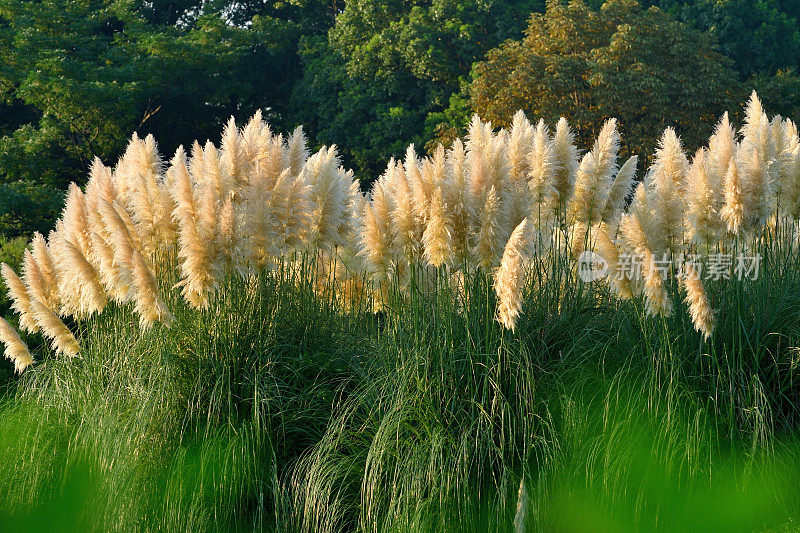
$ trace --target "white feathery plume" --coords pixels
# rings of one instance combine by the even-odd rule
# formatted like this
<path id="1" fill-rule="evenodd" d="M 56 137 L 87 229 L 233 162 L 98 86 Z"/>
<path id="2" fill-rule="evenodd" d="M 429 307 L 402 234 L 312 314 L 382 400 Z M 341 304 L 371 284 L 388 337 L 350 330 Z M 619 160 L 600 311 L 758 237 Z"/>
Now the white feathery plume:
<path id="1" fill-rule="evenodd" d="M 174 217 L 178 223 L 179 233 L 179 245 L 178 256 L 181 260 L 181 269 L 182 279 L 178 284 L 186 301 L 195 308 L 205 308 L 208 304 L 208 295 L 214 285 L 214 279 L 211 262 L 213 253 L 209 246 L 213 244 L 213 218 L 210 222 L 212 227 L 203 232 L 200 226 L 203 221 L 197 212 L 194 186 L 190 178 L 183 149 L 179 148 L 167 173 L 172 176 L 175 205 Z M 215 216 L 216 203 L 211 207 L 205 207 L 206 215 Z M 212 197 L 214 190 L 213 183 L 206 184 L 207 197 Z"/>
<path id="2" fill-rule="evenodd" d="M 250 176 L 244 189 L 241 208 L 242 234 L 246 240 L 246 250 L 242 253 L 247 264 L 253 267 L 264 267 L 270 263 L 270 259 L 278 254 L 276 222 L 273 207 L 271 189 L 265 174 L 257 172 Z"/>
<path id="3" fill-rule="evenodd" d="M 612 227 L 616 226 L 627 198 L 631 191 L 632 187 L 638 159 L 637 156 L 632 156 L 624 163 L 617 173 L 611 185 L 602 214 L 601 220 Z"/>
<path id="4" fill-rule="evenodd" d="M 247 127 L 249 128 L 247 137 L 251 143 L 245 141 L 237 128 L 234 117 L 230 118 L 224 129 L 221 144 L 221 162 L 230 180 L 234 183 L 237 190 L 241 190 L 247 183 L 250 172 L 250 167 L 254 162 L 257 151 L 257 143 L 264 127 L 259 110 L 253 117 Z M 246 145 L 253 151 L 248 157 Z"/>
<path id="5" fill-rule="evenodd" d="M 725 177 L 724 187 L 725 185 L 725 202 L 720 213 L 727 227 L 728 232 L 735 235 L 739 234 L 744 224 L 745 210 L 744 195 L 736 158 L 731 158 Z"/>
<path id="6" fill-rule="evenodd" d="M 599 174 L 603 175 L 610 181 L 612 175 L 616 174 L 617 168 L 617 155 L 619 150 L 620 138 L 617 128 L 617 122 L 615 118 L 611 118 L 606 121 L 598 135 L 592 150 Z"/>
<path id="7" fill-rule="evenodd" d="M 687 178 L 687 199 L 686 218 L 687 232 L 691 242 L 708 248 L 721 237 L 724 229 L 723 221 L 720 212 L 722 206 L 719 195 L 713 190 L 707 164 L 708 156 L 706 150 L 698 149 L 691 163 Z"/>
<path id="8" fill-rule="evenodd" d="M 46 301 L 52 309 L 58 307 L 58 282 L 56 278 L 56 271 L 53 258 L 50 249 L 43 236 L 38 232 L 34 232 L 31 244 L 33 258 L 36 262 L 47 290 Z"/>
<path id="9" fill-rule="evenodd" d="M 232 198 L 228 197 L 223 203 L 219 214 L 219 218 L 217 223 L 218 231 L 216 235 L 216 247 L 217 253 L 212 266 L 214 276 L 217 280 L 222 279 L 233 271 L 237 256 L 237 245 L 236 222 L 235 212 Z"/>
<path id="10" fill-rule="evenodd" d="M 125 302 L 128 295 L 128 289 L 125 284 L 124 277 L 120 277 L 120 271 L 114 266 L 114 253 L 104 236 L 96 232 L 92 232 L 92 241 L 95 260 L 94 265 L 106 294 L 117 302 L 121 303 Z"/>
<path id="11" fill-rule="evenodd" d="M 429 264 L 434 267 L 438 267 L 451 261 L 452 257 L 451 227 L 452 223 L 448 214 L 445 209 L 441 188 L 437 187 L 434 192 L 429 208 L 429 212 L 427 224 L 422 238 L 424 249 L 424 254 Z"/>
<path id="12" fill-rule="evenodd" d="M 371 199 L 365 203 L 363 224 L 360 234 L 361 249 L 367 268 L 378 282 L 387 279 L 391 268 L 390 237 L 390 219 L 385 191 L 379 182 L 372 188 Z"/>
<path id="13" fill-rule="evenodd" d="M 676 251 L 682 246 L 684 225 L 683 221 L 685 206 L 685 188 L 686 174 L 688 170 L 688 161 L 684 153 L 680 140 L 672 128 L 667 128 L 661 138 L 657 149 L 655 162 L 650 172 L 647 185 L 653 190 L 650 199 L 653 220 L 656 230 L 652 236 L 656 239 L 652 243 L 654 252 Z"/>
<path id="14" fill-rule="evenodd" d="M 673 304 L 666 289 L 664 276 L 656 264 L 656 257 L 652 254 L 648 252 L 644 254 L 643 274 L 644 280 L 644 289 L 646 308 L 648 314 L 656 316 L 671 316 L 673 309 Z"/>
<path id="15" fill-rule="evenodd" d="M 742 130 L 742 139 L 741 146 L 737 153 L 737 163 L 744 207 L 744 225 L 757 227 L 765 223 L 775 212 L 775 170 L 773 166 L 776 153 L 776 146 L 770 122 L 755 91 L 753 91 L 746 107 L 745 120 Z"/>
<path id="16" fill-rule="evenodd" d="M 23 278 L 29 297 L 32 299 L 36 298 L 50 308 L 55 310 L 57 301 L 51 301 L 49 297 L 54 293 L 54 288 L 49 286 L 42 273 L 37 262 L 29 250 L 25 249 L 23 257 Z"/>
<path id="17" fill-rule="evenodd" d="M 300 173 L 305 163 L 309 156 L 309 152 L 307 146 L 307 140 L 304 132 L 302 126 L 298 126 L 293 132 L 287 141 L 287 158 L 289 163 L 290 173 L 291 177 L 297 177 Z"/>
<path id="18" fill-rule="evenodd" d="M 472 214 L 473 208 L 469 192 L 466 153 L 463 143 L 457 139 L 446 156 L 446 163 L 449 171 L 449 175 L 443 190 L 448 211 L 451 215 L 452 225 L 452 235 L 451 239 L 455 265 L 460 265 L 466 260 L 470 252 L 469 240 L 472 233 Z"/>
<path id="19" fill-rule="evenodd" d="M 391 221 L 392 243 L 395 256 L 412 261 L 422 253 L 422 236 L 419 232 L 420 227 L 417 222 L 413 205 L 413 198 L 405 170 L 401 164 L 391 160 L 385 174 L 386 187 L 383 191 L 391 191 L 389 198 L 391 202 L 389 214 Z"/>
<path id="20" fill-rule="evenodd" d="M 612 238 L 612 233 L 606 222 L 602 222 L 592 228 L 592 239 L 594 242 L 596 252 L 607 261 L 607 277 L 611 286 L 620 298 L 627 299 L 631 298 L 633 295 L 631 283 L 626 274 L 621 272 L 620 253 L 619 248 Z"/>
<path id="21" fill-rule="evenodd" d="M 531 206 L 528 214 L 529 220 L 534 221 L 542 227 L 548 218 L 551 212 L 556 206 L 558 195 L 555 181 L 557 168 L 552 144 L 547 127 L 542 119 L 536 127 L 532 137 L 530 150 L 527 157 L 529 172 L 527 178 L 530 194 Z"/>
<path id="22" fill-rule="evenodd" d="M 525 116 L 522 110 L 518 110 L 513 117 L 511 130 L 507 142 L 507 147 L 506 151 L 508 155 L 509 177 L 511 181 L 527 181 L 529 169 L 528 157 L 533 141 L 534 131 L 532 126 Z"/>
<path id="23" fill-rule="evenodd" d="M 63 238 L 56 241 L 55 246 L 57 261 L 57 268 L 59 273 L 61 300 L 66 311 L 75 316 L 83 317 L 102 312 L 107 302 L 107 298 L 100 281 L 98 274 L 77 246 L 69 240 Z"/>
<path id="24" fill-rule="evenodd" d="M 91 230 L 89 224 L 87 208 L 84 195 L 80 188 L 74 182 L 69 185 L 67 197 L 62 218 L 62 226 L 69 234 L 84 255 L 91 256 Z"/>
<path id="25" fill-rule="evenodd" d="M 0 317 L 0 341 L 5 345 L 4 356 L 13 362 L 17 373 L 21 373 L 34 362 L 26 344 L 22 341 L 19 335 L 9 323 L 4 319 Z"/>
<path id="26" fill-rule="evenodd" d="M 346 220 L 347 205 L 349 200 L 349 184 L 346 173 L 342 170 L 335 146 L 328 148 L 324 148 L 309 158 L 304 168 L 310 188 L 309 198 L 310 210 L 310 226 L 308 242 L 312 246 L 335 248 L 340 242 L 340 227 Z"/>
<path id="27" fill-rule="evenodd" d="M 409 186 L 411 197 L 411 204 L 416 230 L 416 234 L 421 237 L 427 223 L 428 207 L 433 188 L 431 170 L 427 161 L 422 161 L 418 158 L 413 143 L 407 148 L 405 160 L 403 164 L 405 173 Z M 427 167 L 424 173 L 423 172 L 423 167 Z"/>
<path id="28" fill-rule="evenodd" d="M 19 322 L 22 329 L 30 333 L 34 333 L 38 331 L 38 327 L 31 313 L 30 304 L 30 298 L 26 287 L 24 283 L 9 265 L 2 263 L 0 269 L 5 284 L 8 291 L 8 295 L 12 303 L 11 307 L 20 317 Z"/>
<path id="29" fill-rule="evenodd" d="M 525 277 L 525 262 L 528 258 L 530 245 L 529 226 L 528 220 L 524 219 L 514 230 L 506 244 L 500 265 L 495 274 L 494 287 L 498 297 L 497 318 L 505 328 L 514 331 L 522 306 L 522 299 Z"/>
<path id="30" fill-rule="evenodd" d="M 107 231 L 106 241 L 113 253 L 114 287 L 113 293 L 117 301 L 126 301 L 130 299 L 133 289 L 133 274 L 131 260 L 134 248 L 128 228 L 122 218 L 119 211 L 111 204 L 105 200 L 100 200 L 98 205 Z"/>
<path id="31" fill-rule="evenodd" d="M 555 173 L 555 186 L 559 196 L 559 203 L 565 206 L 568 198 L 571 196 L 579 165 L 579 153 L 574 143 L 575 139 L 574 135 L 566 119 L 562 117 L 558 122 L 553 140 L 553 150 Z"/>
<path id="32" fill-rule="evenodd" d="M 714 315 L 705 289 L 697 271 L 691 263 L 686 263 L 684 274 L 682 277 L 682 284 L 686 292 L 685 300 L 689 307 L 689 310 L 695 329 L 703 335 L 707 339 L 711 336 L 714 324 Z"/>
<path id="33" fill-rule="evenodd" d="M 597 222 L 601 218 L 611 177 L 603 173 L 595 158 L 594 153 L 590 152 L 585 155 L 581 162 L 574 187 L 574 193 L 569 204 L 568 218 L 571 222 L 584 224 Z"/>
<path id="34" fill-rule="evenodd" d="M 134 297 L 136 311 L 140 317 L 140 325 L 144 330 L 157 321 L 168 327 L 171 325 L 173 318 L 161 297 L 159 293 L 155 276 L 143 257 L 138 251 L 134 251 L 131 257 L 134 281 L 136 290 Z"/>
<path id="35" fill-rule="evenodd" d="M 228 173 L 221 160 L 220 152 L 212 142 L 207 141 L 203 150 L 201 161 L 202 163 L 202 179 L 195 182 L 199 185 L 213 188 L 215 198 L 223 198 L 228 196 L 235 186 L 233 179 Z M 168 173 L 167 176 L 172 176 Z"/>
<path id="36" fill-rule="evenodd" d="M 735 157 L 737 144 L 735 131 L 729 120 L 727 111 L 722 118 L 716 127 L 714 133 L 709 140 L 707 163 L 707 171 L 711 187 L 722 199 L 725 176 L 728 170 L 730 161 Z"/>
<path id="37" fill-rule="evenodd" d="M 74 336 L 59 317 L 46 305 L 34 298 L 31 301 L 31 312 L 39 328 L 44 336 L 51 340 L 52 347 L 56 352 L 56 354 L 62 354 L 73 358 L 79 354 L 79 346 L 77 341 Z"/>
<path id="38" fill-rule="evenodd" d="M 474 258 L 476 262 L 486 273 L 490 273 L 497 264 L 500 258 L 502 242 L 501 229 L 499 220 L 500 214 L 500 199 L 493 186 L 485 197 L 485 202 L 479 219 L 480 223 L 473 252 Z"/>

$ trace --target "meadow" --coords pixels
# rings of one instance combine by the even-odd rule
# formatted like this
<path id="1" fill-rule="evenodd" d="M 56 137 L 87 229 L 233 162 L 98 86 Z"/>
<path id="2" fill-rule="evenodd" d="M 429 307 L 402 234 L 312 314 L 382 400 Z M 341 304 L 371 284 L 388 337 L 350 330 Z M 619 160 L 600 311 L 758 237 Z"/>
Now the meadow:
<path id="1" fill-rule="evenodd" d="M 424 158 L 412 147 L 365 192 L 341 164 L 334 146 L 309 155 L 302 129 L 284 139 L 256 116 L 242 128 L 229 121 L 220 144 L 197 144 L 163 163 L 154 138 L 134 138 L 114 169 L 95 161 L 85 190 L 72 185 L 61 218 L 50 236 L 34 235 L 19 274 L 6 264 L 1 269 L 17 318 L 0 324 L 0 337 L 20 376 L 8 386 L 0 408 L 0 522 L 10 529 L 364 531 L 634 531 L 643 530 L 788 531 L 797 528 L 800 464 L 797 368 L 800 363 L 800 140 L 792 120 L 767 116 L 754 93 L 738 130 L 723 116 L 706 147 L 687 157 L 674 130 L 666 129 L 648 168 L 640 171 L 636 155 L 622 162 L 616 121 L 608 119 L 591 147 L 577 147 L 568 121 L 532 123 L 520 112 L 506 131 L 474 117 L 467 138 Z"/>

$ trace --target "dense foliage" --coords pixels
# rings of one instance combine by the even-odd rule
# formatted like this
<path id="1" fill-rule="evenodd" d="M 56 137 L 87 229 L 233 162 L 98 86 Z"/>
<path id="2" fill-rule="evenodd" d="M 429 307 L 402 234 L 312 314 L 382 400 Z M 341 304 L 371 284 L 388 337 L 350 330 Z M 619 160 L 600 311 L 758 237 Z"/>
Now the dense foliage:
<path id="1" fill-rule="evenodd" d="M 560 79 L 557 89 L 548 99 L 571 93 L 584 94 L 587 83 L 602 93 L 599 105 L 587 106 L 576 126 L 595 125 L 608 113 L 617 114 L 629 135 L 625 139 L 633 153 L 654 146 L 652 131 L 635 131 L 639 123 L 677 126 L 689 145 L 707 134 L 710 119 L 732 94 L 740 102 L 744 89 L 757 88 L 768 110 L 795 118 L 800 100 L 797 72 L 800 44 L 795 3 L 775 0 L 667 0 L 641 2 L 661 8 L 665 13 L 634 10 L 628 1 L 614 0 L 603 10 L 598 0 L 586 2 L 596 13 L 577 3 L 551 2 L 548 16 L 536 15 L 522 40 L 531 15 L 545 12 L 545 2 L 429 0 L 408 2 L 392 1 L 297 0 L 288 2 L 214 0 L 146 1 L 3 0 L 0 4 L 0 182 L 25 181 L 32 197 L 50 197 L 52 188 L 63 190 L 70 181 L 82 182 L 94 155 L 111 162 L 123 151 L 129 131 L 155 134 L 167 153 L 197 137 L 214 138 L 217 125 L 232 114 L 242 120 L 259 108 L 278 130 L 286 132 L 303 123 L 313 145 L 337 143 L 345 163 L 366 183 L 377 177 L 387 157 L 401 155 L 409 142 L 432 149 L 436 137 L 448 141 L 464 131 L 473 110 L 494 115 L 500 125 L 509 122 L 512 105 L 490 109 L 466 87 L 489 87 L 511 67 L 497 63 L 537 33 L 542 39 L 554 35 L 536 29 L 543 21 L 579 17 L 587 23 L 571 25 L 572 39 L 585 44 L 579 60 L 555 40 L 542 57 L 550 64 L 579 69 L 581 76 Z M 655 122 L 622 116 L 623 103 L 643 100 L 643 114 L 652 119 L 651 104 L 672 109 Z M 540 82 L 521 72 L 514 84 L 516 99 L 541 89 Z M 30 234 L 32 228 L 14 214 L 3 217 L 3 232 Z M 695 125 L 684 119 L 706 103 L 713 107 Z M 680 68 L 668 69 L 668 63 L 681 57 Z M 628 26 L 615 29 L 611 24 L 624 19 Z"/>
<path id="2" fill-rule="evenodd" d="M 516 109 L 523 109 L 530 116 L 541 116 L 550 123 L 563 116 L 569 120 L 584 145 L 599 132 L 606 116 L 615 116 L 625 134 L 622 142 L 628 154 L 652 154 L 661 131 L 668 127 L 674 127 L 690 150 L 698 148 L 709 135 L 718 116 L 738 99 L 739 87 L 730 63 L 715 51 L 705 35 L 691 32 L 661 11 L 641 8 L 635 1 L 618 1 L 606 3 L 601 11 L 594 11 L 582 4 L 552 5 L 545 15 L 533 15 L 523 40 L 508 42 L 488 54 L 486 60 L 476 65 L 470 91 L 472 106 L 482 117 L 500 126 L 508 126 Z"/>

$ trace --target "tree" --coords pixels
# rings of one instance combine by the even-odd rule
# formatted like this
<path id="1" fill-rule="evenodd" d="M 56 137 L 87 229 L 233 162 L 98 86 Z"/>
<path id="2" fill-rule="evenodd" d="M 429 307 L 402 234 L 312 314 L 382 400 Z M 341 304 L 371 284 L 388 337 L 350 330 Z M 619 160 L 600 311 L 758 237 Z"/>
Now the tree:
<path id="1" fill-rule="evenodd" d="M 318 142 L 339 144 L 347 162 L 373 178 L 382 171 L 389 157 L 401 155 L 410 141 L 422 146 L 435 127 L 425 120 L 429 113 L 440 112 L 448 106 L 451 96 L 460 90 L 460 79 L 468 74 L 472 64 L 488 50 L 509 37 L 518 36 L 530 11 L 541 7 L 541 0 L 518 2 L 498 0 L 356 0 L 347 2 L 326 39 L 315 37 L 302 40 L 300 54 L 303 64 L 303 78 L 294 89 L 293 98 L 296 121 L 309 125 Z"/>
<path id="2" fill-rule="evenodd" d="M 618 117 L 626 152 L 650 155 L 664 127 L 675 126 L 688 149 L 696 147 L 706 139 L 718 117 L 740 97 L 741 89 L 729 61 L 717 52 L 706 35 L 688 29 L 657 8 L 644 9 L 634 0 L 610 0 L 597 12 L 577 0 L 566 5 L 551 1 L 545 14 L 532 15 L 524 39 L 505 43 L 487 54 L 486 60 L 475 66 L 469 92 L 473 110 L 498 126 L 508 125 L 515 111 L 522 108 L 531 118 L 543 117 L 552 124 L 562 115 L 576 128 L 581 145 L 588 146 L 608 116 Z"/>
<path id="3" fill-rule="evenodd" d="M 646 0 L 646 4 L 659 6 L 693 29 L 708 31 L 719 46 L 722 53 L 732 59 L 742 79 L 750 78 L 754 75 L 774 75 L 780 70 L 800 67 L 800 2 L 792 0 Z"/>
<path id="4" fill-rule="evenodd" d="M 0 88 L 4 105 L 17 107 L 17 115 L 1 128 L 6 135 L 0 140 L 0 181 L 38 180 L 60 188 L 70 181 L 80 181 L 94 156 L 110 161 L 117 157 L 133 131 L 155 134 L 166 153 L 196 137 L 217 136 L 221 125 L 232 113 L 243 118 L 270 101 L 269 113 L 279 118 L 293 80 L 285 71 L 293 72 L 295 29 L 289 22 L 257 16 L 246 29 L 232 26 L 213 14 L 192 13 L 192 2 L 121 2 L 109 0 L 89 0 L 81 3 L 67 0 L 22 1 L 0 0 Z"/>

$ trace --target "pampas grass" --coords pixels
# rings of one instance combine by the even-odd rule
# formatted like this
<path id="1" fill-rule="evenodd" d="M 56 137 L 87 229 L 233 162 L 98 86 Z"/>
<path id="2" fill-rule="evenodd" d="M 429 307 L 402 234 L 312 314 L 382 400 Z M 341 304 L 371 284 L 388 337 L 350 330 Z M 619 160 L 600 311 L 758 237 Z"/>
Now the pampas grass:
<path id="1" fill-rule="evenodd" d="M 61 319 L 49 308 L 37 299 L 33 298 L 30 303 L 31 313 L 38 327 L 44 336 L 51 340 L 52 346 L 56 354 L 62 354 L 73 358 L 79 354 L 79 346 L 77 340 Z"/>
<path id="2" fill-rule="evenodd" d="M 703 335 L 707 339 L 711 336 L 713 329 L 713 312 L 705 289 L 698 273 L 695 267 L 691 263 L 687 263 L 684 274 L 682 278 L 682 283 L 686 293 L 685 300 L 689 306 L 689 310 L 695 329 Z"/>
<path id="3" fill-rule="evenodd" d="M 439 146 L 426 158 L 410 145 L 402 161 L 392 160 L 368 193 L 363 195 L 351 172 L 343 168 L 335 147 L 324 147 L 311 155 L 302 128 L 286 138 L 273 132 L 258 113 L 241 130 L 232 118 L 225 126 L 220 145 L 193 143 L 190 159 L 180 147 L 165 170 L 154 138 L 134 136 L 114 170 L 95 160 L 85 192 L 72 183 L 61 219 L 48 239 L 36 233 L 24 258 L 22 281 L 5 265 L 3 275 L 22 329 L 33 333 L 44 324 L 62 352 L 73 352 L 63 322 L 55 323 L 44 311 L 81 320 L 103 311 L 109 298 L 121 305 L 132 303 L 143 328 L 173 320 L 166 303 L 173 287 L 194 309 L 208 309 L 230 275 L 249 279 L 265 270 L 303 268 L 303 253 L 319 264 L 313 286 L 321 290 L 328 278 L 339 284 L 342 293 L 331 297 L 348 301 L 354 286 L 376 295 L 373 309 L 385 309 L 388 286 L 430 291 L 441 268 L 464 280 L 478 272 L 494 278 L 499 300 L 497 318 L 506 328 L 515 329 L 527 278 L 521 274 L 525 261 L 536 261 L 544 277 L 552 275 L 556 252 L 563 250 L 574 260 L 586 249 L 596 251 L 609 263 L 608 285 L 619 299 L 642 298 L 649 315 L 670 316 L 674 306 L 669 292 L 677 265 L 656 269 L 656 262 L 669 263 L 695 251 L 734 250 L 738 241 L 781 226 L 783 218 L 796 220 L 800 207 L 800 143 L 794 123 L 779 117 L 768 119 L 755 93 L 748 102 L 744 127 L 737 133 L 724 114 L 705 148 L 698 150 L 689 164 L 677 133 L 669 127 L 661 137 L 653 164 L 641 182 L 636 180 L 637 156 L 630 156 L 619 168 L 620 137 L 615 118 L 605 122 L 590 150 L 581 159 L 567 120 L 559 120 L 553 132 L 542 119 L 534 125 L 521 112 L 514 115 L 510 130 L 497 130 L 474 115 L 465 142 L 457 139 L 449 149 Z M 699 306 L 690 305 L 695 324 L 710 323 Z M 641 273 L 618 274 L 632 259 L 640 264 Z"/>
<path id="4" fill-rule="evenodd" d="M 31 300 L 24 282 L 19 277 L 9 265 L 3 262 L 0 266 L 2 270 L 2 276 L 12 303 L 12 309 L 19 315 L 20 327 L 24 330 L 33 333 L 38 332 L 38 327 L 31 311 Z"/>
<path id="5" fill-rule="evenodd" d="M 521 310 L 525 276 L 525 261 L 528 255 L 527 249 L 529 245 L 530 237 L 528 231 L 529 221 L 525 218 L 514 230 L 506 245 L 500 265 L 495 275 L 494 287 L 498 297 L 499 303 L 497 313 L 497 318 L 507 329 L 514 330 Z"/>
<path id="6" fill-rule="evenodd" d="M 13 362 L 16 373 L 21 373 L 34 362 L 26 344 L 20 339 L 19 335 L 5 319 L 0 318 L 0 341 L 5 345 L 5 357 Z"/>

